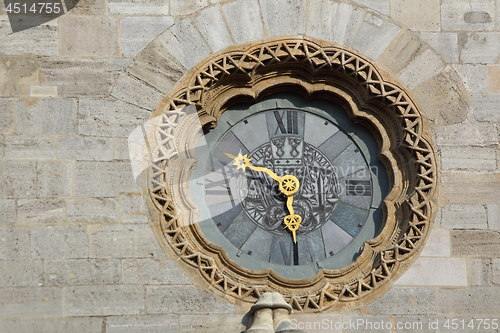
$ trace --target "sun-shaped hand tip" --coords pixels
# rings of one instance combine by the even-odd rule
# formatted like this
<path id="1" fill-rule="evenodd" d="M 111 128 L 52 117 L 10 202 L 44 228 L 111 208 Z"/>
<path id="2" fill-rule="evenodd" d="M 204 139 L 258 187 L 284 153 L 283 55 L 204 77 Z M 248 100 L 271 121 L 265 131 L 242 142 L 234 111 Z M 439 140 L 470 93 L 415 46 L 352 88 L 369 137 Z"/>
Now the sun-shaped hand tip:
<path id="1" fill-rule="evenodd" d="M 237 170 L 241 169 L 244 170 L 245 170 L 246 167 L 249 166 L 249 162 L 252 160 L 247 157 L 247 154 L 243 155 L 242 156 L 241 153 L 236 157 L 235 156 L 234 161 L 233 165 L 237 166 Z"/>

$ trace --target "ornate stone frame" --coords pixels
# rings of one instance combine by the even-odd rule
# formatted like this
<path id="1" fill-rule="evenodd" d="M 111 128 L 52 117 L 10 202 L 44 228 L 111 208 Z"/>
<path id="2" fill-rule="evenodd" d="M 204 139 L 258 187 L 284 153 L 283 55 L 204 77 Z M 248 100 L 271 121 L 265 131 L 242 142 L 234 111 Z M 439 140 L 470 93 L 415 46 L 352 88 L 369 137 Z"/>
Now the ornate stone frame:
<path id="1" fill-rule="evenodd" d="M 156 232 L 182 261 L 196 270 L 210 289 L 235 303 L 253 303 L 265 291 L 278 291 L 294 309 L 300 311 L 320 311 L 330 308 L 340 310 L 369 302 L 383 293 L 391 286 L 390 280 L 401 275 L 413 262 L 428 232 L 433 216 L 434 196 L 437 183 L 436 159 L 431 135 L 423 116 L 407 93 L 391 78 L 363 56 L 331 43 L 307 38 L 291 38 L 239 45 L 218 53 L 190 70 L 169 96 L 163 99 L 155 114 L 156 130 L 149 134 L 150 141 L 154 142 L 147 181 Z M 190 174 L 195 166 L 194 146 L 202 134 L 197 128 L 200 122 L 204 129 L 216 126 L 219 117 L 228 106 L 239 101 L 254 101 L 266 95 L 283 90 L 299 92 L 307 98 L 319 97 L 333 100 L 344 107 L 353 121 L 364 125 L 372 132 L 379 144 L 379 158 L 386 167 L 390 180 L 391 191 L 384 201 L 384 228 L 377 237 L 365 243 L 360 256 L 347 267 L 339 270 L 322 270 L 311 278 L 302 280 L 285 279 L 271 270 L 250 271 L 231 261 L 220 246 L 209 243 L 200 231 L 197 221 L 197 208 L 190 200 L 187 186 Z M 193 104 L 197 107 L 197 112 L 183 112 L 181 108 Z"/>

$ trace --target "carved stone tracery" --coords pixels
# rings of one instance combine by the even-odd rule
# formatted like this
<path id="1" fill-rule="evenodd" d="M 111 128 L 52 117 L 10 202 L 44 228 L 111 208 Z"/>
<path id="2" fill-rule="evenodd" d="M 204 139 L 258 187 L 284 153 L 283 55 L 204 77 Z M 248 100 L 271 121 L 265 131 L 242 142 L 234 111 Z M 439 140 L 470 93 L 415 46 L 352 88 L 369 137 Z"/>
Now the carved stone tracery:
<path id="1" fill-rule="evenodd" d="M 435 156 L 430 134 L 421 113 L 406 92 L 396 84 L 383 78 L 381 73 L 371 62 L 359 55 L 335 45 L 304 39 L 279 39 L 258 44 L 239 45 L 238 49 L 217 55 L 193 68 L 180 87 L 163 101 L 164 106 L 156 115 L 156 131 L 152 134 L 155 147 L 152 152 L 148 177 L 150 199 L 159 214 L 157 223 L 164 239 L 178 256 L 187 264 L 197 269 L 203 278 L 211 287 L 235 302 L 254 302 L 264 292 L 277 290 L 296 311 L 319 311 L 333 307 L 339 309 L 353 307 L 371 300 L 385 291 L 391 278 L 401 275 L 412 262 L 428 231 L 432 218 L 433 198 L 437 181 Z M 261 271 L 250 271 L 232 262 L 220 247 L 206 241 L 197 224 L 197 209 L 190 201 L 186 184 L 195 162 L 193 148 L 201 134 L 195 126 L 199 120 L 204 128 L 215 127 L 220 115 L 228 105 L 237 101 L 257 100 L 267 94 L 285 90 L 297 91 L 309 98 L 318 97 L 332 99 L 344 106 L 353 121 L 361 123 L 372 131 L 379 143 L 379 157 L 386 167 L 391 179 L 391 190 L 384 202 L 384 228 L 376 238 L 366 242 L 360 255 L 351 265 L 339 270 L 322 270 L 310 279 L 294 280 L 283 278 L 269 269 Z M 192 113 L 179 111 L 183 107 L 195 104 L 199 111 Z"/>

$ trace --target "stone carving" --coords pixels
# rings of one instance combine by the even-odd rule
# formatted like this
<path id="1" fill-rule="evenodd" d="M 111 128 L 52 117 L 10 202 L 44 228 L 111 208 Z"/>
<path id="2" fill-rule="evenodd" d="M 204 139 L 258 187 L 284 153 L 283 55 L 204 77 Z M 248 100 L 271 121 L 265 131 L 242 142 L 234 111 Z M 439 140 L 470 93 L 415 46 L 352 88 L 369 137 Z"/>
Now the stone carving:
<path id="1" fill-rule="evenodd" d="M 149 191 L 157 230 L 165 242 L 186 264 L 197 270 L 202 278 L 218 293 L 235 302 L 254 302 L 266 291 L 278 291 L 292 308 L 298 311 L 320 311 L 328 308 L 345 309 L 365 303 L 379 296 L 389 288 L 388 280 L 402 274 L 414 260 L 428 232 L 433 216 L 434 195 L 437 183 L 436 160 L 430 132 L 422 115 L 408 94 L 367 59 L 344 48 L 326 42 L 309 39 L 273 39 L 266 42 L 240 45 L 218 54 L 193 68 L 177 86 L 176 90 L 164 99 L 155 116 L 163 114 L 163 123 L 159 123 L 155 141 L 157 145 L 148 174 Z M 295 90 L 306 96 L 319 96 L 332 99 L 345 107 L 353 121 L 366 125 L 377 139 L 380 148 L 379 157 L 389 171 L 392 189 L 384 202 L 384 227 L 377 237 L 365 243 L 361 253 L 353 263 L 340 270 L 323 270 L 307 280 L 294 280 L 283 278 L 271 270 L 249 271 L 233 263 L 220 247 L 207 242 L 196 223 L 189 223 L 197 220 L 197 209 L 190 201 L 186 184 L 195 161 L 192 149 L 201 134 L 192 123 L 199 120 L 204 128 L 215 127 L 226 103 L 241 98 L 257 100 L 261 96 L 282 90 Z M 192 114 L 179 112 L 180 107 L 195 104 L 199 112 Z M 177 148 L 182 146 L 182 153 L 170 158 Z"/>

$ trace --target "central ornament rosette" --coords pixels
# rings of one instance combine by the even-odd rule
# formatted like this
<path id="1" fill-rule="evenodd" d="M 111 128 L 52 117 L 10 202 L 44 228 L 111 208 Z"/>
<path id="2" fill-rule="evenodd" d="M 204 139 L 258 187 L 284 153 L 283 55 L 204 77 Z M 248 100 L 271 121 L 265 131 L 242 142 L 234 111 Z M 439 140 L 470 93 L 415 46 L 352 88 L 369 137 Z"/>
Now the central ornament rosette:
<path id="1" fill-rule="evenodd" d="M 288 135 L 269 138 L 269 142 L 263 144 L 250 153 L 248 157 L 253 165 L 270 169 L 279 177 L 293 176 L 297 178 L 300 184 L 299 188 L 293 195 L 294 199 L 292 205 L 294 212 L 302 217 L 302 222 L 296 234 L 304 234 L 315 230 L 327 222 L 335 209 L 339 199 L 340 189 L 336 169 L 324 155 L 313 146 L 305 142 L 302 137 Z M 258 226 L 273 233 L 286 236 L 290 232 L 285 227 L 284 219 L 289 213 L 286 206 L 287 196 L 283 193 L 287 190 L 286 186 L 294 186 L 292 181 L 288 184 L 286 180 L 280 184 L 264 173 L 247 168 L 238 178 L 238 195 L 244 211 L 250 219 Z M 285 191 L 279 187 L 284 186 Z"/>

